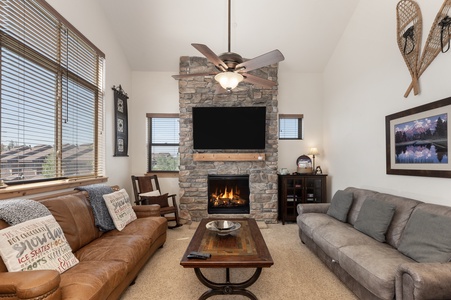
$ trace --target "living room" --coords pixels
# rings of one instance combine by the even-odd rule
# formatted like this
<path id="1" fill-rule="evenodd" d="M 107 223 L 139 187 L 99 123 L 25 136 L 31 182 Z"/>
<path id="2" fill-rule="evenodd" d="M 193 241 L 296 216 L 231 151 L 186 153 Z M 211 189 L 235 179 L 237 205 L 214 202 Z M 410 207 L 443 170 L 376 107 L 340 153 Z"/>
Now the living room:
<path id="1" fill-rule="evenodd" d="M 304 136 L 302 140 L 278 140 L 277 169 L 287 168 L 290 173 L 296 171 L 296 159 L 314 146 L 320 151 L 315 160 L 327 177 L 327 201 L 331 200 L 336 191 L 351 187 L 363 188 L 442 205 L 451 205 L 448 195 L 451 189 L 447 178 L 424 176 L 390 175 L 386 173 L 386 139 L 385 116 L 449 97 L 451 89 L 446 71 L 451 62 L 449 55 L 439 54 L 419 80 L 421 89 L 418 95 L 403 96 L 412 80 L 396 42 L 396 4 L 386 1 L 350 0 L 345 3 L 327 3 L 320 7 L 340 14 L 341 23 L 327 25 L 342 29 L 324 61 L 323 67 L 299 70 L 290 66 L 290 62 L 309 61 L 308 57 L 294 53 L 291 49 L 279 48 L 276 36 L 269 37 L 262 34 L 261 38 L 270 40 L 266 44 L 269 49 L 261 49 L 257 54 L 277 48 L 284 54 L 286 59 L 278 64 L 278 77 L 277 96 L 279 114 L 303 114 Z M 47 0 L 51 5 L 106 55 L 105 82 L 105 148 L 105 174 L 109 184 L 123 187 L 132 195 L 132 184 L 129 176 L 147 174 L 147 124 L 146 113 L 178 113 L 180 109 L 179 83 L 170 76 L 179 73 L 180 56 L 201 56 L 190 45 L 193 41 L 210 45 L 208 33 L 186 34 L 185 47 L 175 56 L 170 58 L 170 64 L 162 68 L 133 67 L 123 47 L 124 41 L 119 39 L 115 30 L 120 26 L 121 7 L 128 4 L 106 0 L 89 1 Z M 119 85 L 128 93 L 129 134 L 128 157 L 114 157 L 114 92 L 111 87 Z M 443 2 L 434 0 L 428 3 L 420 2 L 423 22 L 423 41 L 427 39 L 428 30 Z M 155 17 L 161 34 L 152 38 L 156 47 L 165 47 L 164 26 L 172 26 L 182 32 L 184 22 L 189 22 L 193 15 L 188 15 L 177 24 L 160 24 L 162 16 Z M 180 194 L 179 179 L 177 175 L 159 173 L 162 189 L 170 193 Z M 295 47 L 310 43 L 302 38 L 296 40 L 297 33 L 287 32 L 286 36 Z M 226 41 L 225 17 L 226 1 L 217 0 L 221 2 L 219 11 L 224 14 L 219 23 L 224 23 L 224 32 L 217 39 Z M 314 26 L 315 22 L 321 23 L 325 20 L 312 20 L 311 25 L 299 29 L 321 35 L 322 31 Z M 272 14 L 285 14 L 284 10 L 277 12 L 275 3 L 265 1 L 265 5 L 258 3 L 261 10 L 267 4 Z M 137 55 L 152 55 L 150 49 L 135 49 Z M 259 36 L 258 31 L 254 29 L 250 41 Z M 145 28 L 136 34 L 147 34 Z M 164 5 L 176 7 L 178 2 Z M 197 7 L 196 12 L 207 13 Z M 153 17 L 151 8 L 148 17 Z"/>
<path id="2" fill-rule="evenodd" d="M 308 152 L 310 147 L 317 147 L 320 152 L 315 161 L 328 176 L 329 199 L 333 192 L 348 186 L 363 187 L 429 201 L 433 203 L 448 205 L 450 188 L 445 178 L 387 175 L 385 169 L 385 116 L 414 107 L 449 97 L 449 86 L 445 74 L 451 58 L 443 54 L 438 56 L 420 79 L 421 92 L 415 96 L 411 93 L 407 99 L 403 96 L 412 79 L 396 44 L 396 4 L 387 2 L 353 1 L 346 3 L 352 7 L 348 23 L 327 64 L 322 72 L 301 73 L 291 69 L 288 64 L 289 58 L 279 64 L 278 85 L 279 113 L 295 113 L 304 114 L 304 139 L 300 141 L 279 141 L 279 168 L 285 167 L 294 172 L 297 157 Z M 106 53 L 107 61 L 105 91 L 107 136 L 106 141 L 106 174 L 111 182 L 131 190 L 129 174 L 143 174 L 147 171 L 143 162 L 147 160 L 145 113 L 177 113 L 179 108 L 178 82 L 170 76 L 178 73 L 179 57 L 175 57 L 167 70 L 157 71 L 132 70 L 104 14 L 104 9 L 113 10 L 114 4 L 85 1 L 74 3 L 70 1 L 49 1 L 49 3 L 101 49 Z M 114 125 L 112 107 L 113 91 L 109 88 L 119 83 L 130 96 L 129 105 L 130 125 L 129 158 L 113 157 L 113 137 L 111 129 Z M 424 27 L 431 25 L 441 5 L 440 1 L 421 6 Z M 176 179 L 162 179 L 166 190 L 178 193 L 178 183 Z M 208 45 L 208 37 L 200 36 L 187 39 L 188 47 L 191 42 L 202 42 Z M 278 47 L 275 41 L 267 51 Z M 423 30 L 425 41 L 428 30 Z M 198 55 L 193 48 L 192 55 Z M 302 30 L 315 30 L 310 27 Z M 221 6 L 226 9 L 226 2 Z M 299 40 L 300 45 L 306 41 Z"/>

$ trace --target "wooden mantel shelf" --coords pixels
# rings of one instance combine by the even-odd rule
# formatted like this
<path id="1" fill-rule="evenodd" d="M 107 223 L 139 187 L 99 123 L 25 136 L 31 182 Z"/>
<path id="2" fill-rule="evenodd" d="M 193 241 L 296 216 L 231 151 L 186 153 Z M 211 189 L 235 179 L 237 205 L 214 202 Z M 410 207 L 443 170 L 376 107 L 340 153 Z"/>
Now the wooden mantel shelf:
<path id="1" fill-rule="evenodd" d="M 263 153 L 197 153 L 193 154 L 193 160 L 196 161 L 264 161 L 265 159 L 265 154 Z"/>

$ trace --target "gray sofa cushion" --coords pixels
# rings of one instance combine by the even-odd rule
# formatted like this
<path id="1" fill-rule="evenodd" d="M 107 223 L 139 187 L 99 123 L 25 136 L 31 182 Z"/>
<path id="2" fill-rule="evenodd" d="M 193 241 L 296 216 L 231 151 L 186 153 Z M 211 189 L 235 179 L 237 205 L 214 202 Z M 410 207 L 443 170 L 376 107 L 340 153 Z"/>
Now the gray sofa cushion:
<path id="1" fill-rule="evenodd" d="M 385 235 L 395 212 L 395 206 L 391 204 L 384 201 L 378 201 L 371 198 L 367 198 L 364 202 L 361 209 L 354 226 L 356 229 L 372 237 L 380 242 L 385 242 Z"/>
<path id="2" fill-rule="evenodd" d="M 404 254 L 419 262 L 438 262 L 443 263 L 451 261 L 451 236 L 448 231 L 451 227 L 451 217 L 449 216 L 439 215 L 422 210 L 417 209 L 413 213 L 406 226 L 406 228 L 401 238 L 398 250 Z"/>
<path id="3" fill-rule="evenodd" d="M 351 192 L 347 192 L 342 190 L 338 190 L 334 195 L 331 201 L 331 203 L 327 212 L 327 214 L 342 222 L 346 222 L 348 213 L 353 201 L 353 193 Z"/>
<path id="4" fill-rule="evenodd" d="M 395 277 L 398 266 L 404 263 L 412 263 L 413 260 L 402 254 L 394 248 L 387 244 L 383 243 L 379 243 L 374 240 L 370 243 L 358 245 L 352 245 L 340 248 L 339 253 L 339 262 L 341 267 L 367 289 L 380 299 L 394 299 L 395 289 Z"/>

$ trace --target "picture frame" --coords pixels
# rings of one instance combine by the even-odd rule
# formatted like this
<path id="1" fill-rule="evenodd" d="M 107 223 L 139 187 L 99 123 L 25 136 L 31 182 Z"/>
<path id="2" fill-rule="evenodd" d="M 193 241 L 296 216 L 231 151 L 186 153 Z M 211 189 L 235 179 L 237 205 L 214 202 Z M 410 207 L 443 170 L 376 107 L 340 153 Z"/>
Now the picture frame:
<path id="1" fill-rule="evenodd" d="M 114 95 L 115 127 L 115 142 L 114 155 L 115 157 L 124 156 L 128 157 L 128 107 L 127 102 L 129 97 L 122 88 L 120 84 L 118 87 L 113 86 Z"/>
<path id="2" fill-rule="evenodd" d="M 416 107 L 410 109 L 386 116 L 385 120 L 386 130 L 386 174 L 398 175 L 438 177 L 451 178 L 451 165 L 449 161 L 449 151 L 450 133 L 448 120 L 451 113 L 451 97 Z"/>

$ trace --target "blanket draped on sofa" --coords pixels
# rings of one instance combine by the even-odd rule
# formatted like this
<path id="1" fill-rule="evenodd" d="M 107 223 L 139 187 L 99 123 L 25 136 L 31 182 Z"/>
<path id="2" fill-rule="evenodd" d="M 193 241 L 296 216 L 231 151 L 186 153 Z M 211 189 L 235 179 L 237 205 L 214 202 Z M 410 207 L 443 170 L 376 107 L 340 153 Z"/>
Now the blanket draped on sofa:
<path id="1" fill-rule="evenodd" d="M 49 210 L 42 204 L 33 200 L 25 199 L 11 199 L 9 200 L 4 200 L 0 201 L 0 218 L 6 222 L 11 225 L 16 225 L 29 220 L 38 218 L 46 216 L 51 214 Z"/>

